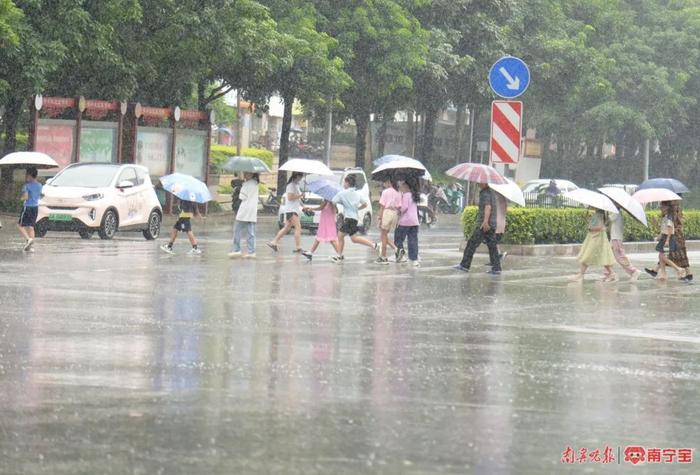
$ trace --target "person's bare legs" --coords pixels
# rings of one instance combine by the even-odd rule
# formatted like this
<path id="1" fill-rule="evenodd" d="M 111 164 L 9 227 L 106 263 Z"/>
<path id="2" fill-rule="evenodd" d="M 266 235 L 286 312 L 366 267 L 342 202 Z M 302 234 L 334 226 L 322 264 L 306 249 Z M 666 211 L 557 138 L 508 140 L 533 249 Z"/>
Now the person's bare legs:
<path id="1" fill-rule="evenodd" d="M 388 234 L 389 234 L 388 230 L 380 229 L 381 237 L 381 255 L 380 255 L 382 258 L 386 258 L 387 248 L 389 239 L 388 238 Z"/>
<path id="2" fill-rule="evenodd" d="M 345 242 L 345 233 L 341 232 L 338 232 L 337 251 L 338 255 L 341 256 L 343 255 Z"/>
<path id="3" fill-rule="evenodd" d="M 367 247 L 374 248 L 376 244 L 363 237 L 357 236 L 358 235 L 355 235 L 351 236 L 351 241 L 356 244 L 366 245 Z"/>
<path id="4" fill-rule="evenodd" d="M 318 239 L 315 239 L 311 247 L 309 252 L 313 254 L 317 249 L 320 243 Z"/>
<path id="5" fill-rule="evenodd" d="M 295 215 L 291 219 L 294 229 L 295 249 L 301 249 L 301 232 L 302 230 L 299 216 Z"/>
<path id="6" fill-rule="evenodd" d="M 170 239 L 170 245 L 172 246 L 176 240 L 178 231 L 177 230 L 173 228 L 172 230 L 171 228 Z"/>
<path id="7" fill-rule="evenodd" d="M 30 228 L 27 228 L 22 226 L 18 224 L 17 227 L 20 233 L 24 238 L 25 240 L 29 240 L 29 239 L 34 237 L 32 236 L 31 238 L 29 232 L 26 230 Z"/>
<path id="8" fill-rule="evenodd" d="M 284 225 L 282 229 L 280 230 L 272 241 L 269 243 L 275 246 L 276 246 L 281 239 L 290 231 L 292 227 L 291 220 L 287 220 Z"/>
<path id="9" fill-rule="evenodd" d="M 665 268 L 666 266 L 673 268 L 681 279 L 685 276 L 685 270 L 676 264 L 669 258 L 664 254 L 660 253 L 659 257 L 660 267 L 659 274 L 659 278 L 666 279 L 667 275 Z M 661 269 L 663 269 L 663 277 L 661 277 Z"/>
<path id="10" fill-rule="evenodd" d="M 573 281 L 581 281 L 583 280 L 588 267 L 586 264 L 581 263 L 580 265 L 579 272 L 570 277 L 569 279 Z"/>
<path id="11" fill-rule="evenodd" d="M 332 240 L 334 241 L 330 241 L 330 243 L 337 254 L 340 254 L 339 249 L 339 245 L 337 240 Z"/>
<path id="12" fill-rule="evenodd" d="M 191 245 L 194 247 L 198 245 L 197 241 L 192 231 L 188 231 L 187 234 L 187 236 Z"/>

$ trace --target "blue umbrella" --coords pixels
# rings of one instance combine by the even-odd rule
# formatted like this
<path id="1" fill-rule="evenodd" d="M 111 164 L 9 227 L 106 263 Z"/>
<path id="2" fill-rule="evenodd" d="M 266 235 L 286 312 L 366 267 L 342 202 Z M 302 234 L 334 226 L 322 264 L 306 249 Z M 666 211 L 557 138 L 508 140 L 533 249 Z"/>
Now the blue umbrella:
<path id="1" fill-rule="evenodd" d="M 416 160 L 412 158 L 400 155 L 393 155 L 385 155 L 375 160 L 374 160 L 373 164 L 377 167 L 396 161 L 402 160 L 403 161 L 407 160 L 410 161 L 414 161 L 420 163 Z"/>
<path id="2" fill-rule="evenodd" d="M 671 178 L 656 178 L 654 179 L 649 179 L 645 181 L 639 186 L 638 190 L 648 189 L 655 188 L 660 188 L 667 189 L 673 192 L 678 194 L 683 193 L 687 193 L 690 191 L 683 183 L 678 180 Z"/>
<path id="3" fill-rule="evenodd" d="M 334 183 L 327 180 L 319 179 L 320 180 L 315 180 L 308 183 L 307 187 L 309 191 L 320 196 L 324 199 L 328 201 L 332 200 L 342 189 L 337 183 Z"/>
<path id="4" fill-rule="evenodd" d="M 205 183 L 189 175 L 178 173 L 174 173 L 160 178 L 160 182 L 165 190 L 173 194 L 182 200 L 195 202 L 202 204 L 212 200 L 212 196 Z"/>

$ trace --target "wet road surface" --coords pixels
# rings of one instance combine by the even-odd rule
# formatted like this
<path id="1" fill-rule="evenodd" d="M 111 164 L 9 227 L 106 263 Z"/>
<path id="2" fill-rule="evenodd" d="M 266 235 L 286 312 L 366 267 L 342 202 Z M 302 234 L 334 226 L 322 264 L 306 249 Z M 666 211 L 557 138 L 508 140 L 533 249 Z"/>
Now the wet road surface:
<path id="1" fill-rule="evenodd" d="M 477 257 L 470 275 L 448 268 L 459 260 L 457 222 L 420 233 L 422 267 L 373 265 L 371 251 L 347 243 L 347 263 L 338 266 L 319 256 L 313 263 L 291 253 L 292 239 L 286 237 L 277 256 L 263 245 L 275 230 L 270 223 L 258 226 L 258 259 L 231 261 L 224 256 L 229 250 L 230 226 L 222 219 L 194 223 L 204 252 L 200 258 L 183 255 L 189 245 L 181 238 L 172 257 L 139 236 L 126 234 L 111 242 L 54 234 L 37 242 L 35 254 L 17 252 L 19 242 L 9 225 L 0 231 L 0 473 L 270 474 L 595 473 L 641 470 L 629 465 L 562 465 L 561 460 L 565 447 L 599 449 L 636 445 L 651 447 L 697 447 L 700 440 L 700 302 L 698 287 L 674 281 L 602 284 L 593 273 L 584 284 L 571 284 L 564 278 L 577 268 L 573 259 L 508 257 L 502 277 L 485 276 L 484 254 Z M 691 465 L 663 464 L 641 469 L 646 473 L 698 473 L 698 460 Z M 638 266 L 652 264 L 654 255 L 630 256 Z M 318 254 L 328 256 L 332 249 L 322 244 Z"/>

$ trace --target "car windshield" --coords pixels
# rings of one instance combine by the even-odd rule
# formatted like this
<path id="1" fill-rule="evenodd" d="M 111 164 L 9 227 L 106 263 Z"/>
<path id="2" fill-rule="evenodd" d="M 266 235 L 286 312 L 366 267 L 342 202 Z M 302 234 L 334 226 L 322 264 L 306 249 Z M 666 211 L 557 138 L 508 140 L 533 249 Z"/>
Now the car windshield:
<path id="1" fill-rule="evenodd" d="M 79 166 L 69 167 L 65 169 L 54 178 L 50 185 L 53 186 L 76 187 L 95 188 L 108 187 L 112 181 L 116 172 L 120 169 L 118 166 L 101 165 L 97 166 Z"/>
<path id="2" fill-rule="evenodd" d="M 543 185 L 540 183 L 531 183 L 526 185 L 526 186 L 523 190 L 524 193 L 530 193 L 535 192 Z"/>

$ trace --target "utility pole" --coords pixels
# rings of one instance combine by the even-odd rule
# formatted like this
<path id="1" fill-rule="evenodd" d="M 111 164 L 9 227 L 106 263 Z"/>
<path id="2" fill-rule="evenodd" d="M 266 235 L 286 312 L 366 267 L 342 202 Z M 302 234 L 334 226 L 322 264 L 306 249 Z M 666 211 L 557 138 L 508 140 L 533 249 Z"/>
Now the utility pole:
<path id="1" fill-rule="evenodd" d="M 326 166 L 330 167 L 331 154 L 332 138 L 332 129 L 333 119 L 332 108 L 329 108 L 327 115 L 326 127 L 325 148 L 324 155 Z"/>
<path id="2" fill-rule="evenodd" d="M 236 139 L 237 155 L 241 156 L 242 152 L 241 149 L 242 141 L 241 106 L 240 90 L 236 91 L 237 102 L 236 107 L 237 105 L 236 128 Z"/>
<path id="3" fill-rule="evenodd" d="M 650 146 L 650 139 L 647 138 L 645 141 L 644 148 L 644 160 L 643 181 L 645 181 L 649 179 Z"/>
<path id="4" fill-rule="evenodd" d="M 470 164 L 472 162 L 473 150 L 474 128 L 474 109 L 473 104 L 469 109 L 470 132 L 469 153 L 468 155 L 469 159 Z"/>

